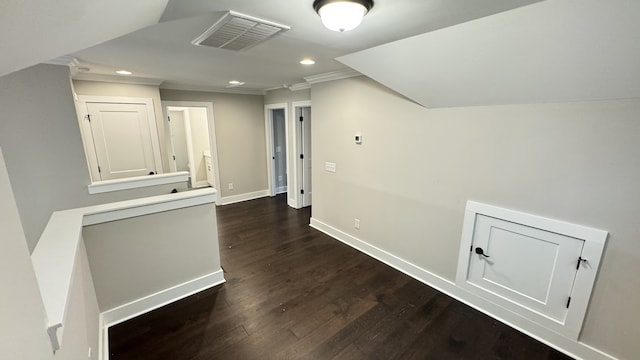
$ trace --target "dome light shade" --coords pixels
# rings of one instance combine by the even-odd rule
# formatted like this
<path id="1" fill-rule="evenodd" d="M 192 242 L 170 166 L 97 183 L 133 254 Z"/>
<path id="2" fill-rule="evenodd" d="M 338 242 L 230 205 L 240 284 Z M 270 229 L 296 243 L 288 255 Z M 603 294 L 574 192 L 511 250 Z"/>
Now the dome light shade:
<path id="1" fill-rule="evenodd" d="M 316 0 L 313 4 L 314 10 L 320 15 L 322 23 L 330 30 L 342 32 L 351 30 L 357 27 L 362 21 L 367 12 L 373 7 L 373 0 Z"/>

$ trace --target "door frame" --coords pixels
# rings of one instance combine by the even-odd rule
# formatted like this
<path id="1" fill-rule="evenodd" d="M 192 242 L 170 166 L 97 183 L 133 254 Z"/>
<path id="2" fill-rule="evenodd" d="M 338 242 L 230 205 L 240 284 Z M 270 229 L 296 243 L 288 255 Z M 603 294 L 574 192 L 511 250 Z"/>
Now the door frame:
<path id="1" fill-rule="evenodd" d="M 95 149 L 95 143 L 90 123 L 87 116 L 88 112 L 87 103 L 107 103 L 140 104 L 145 105 L 147 113 L 147 117 L 151 139 L 153 156 L 157 174 L 164 173 L 160 148 L 159 141 L 158 131 L 155 112 L 153 104 L 153 99 L 149 98 L 125 97 L 85 95 L 78 95 L 76 105 L 77 115 L 89 171 L 92 183 L 102 181 L 98 167 L 98 161 Z M 88 150 L 93 148 L 93 152 Z"/>
<path id="2" fill-rule="evenodd" d="M 181 107 L 167 106 L 167 118 L 169 123 L 168 111 L 183 112 L 183 124 L 185 133 L 187 150 L 187 160 L 189 168 L 189 181 L 191 188 L 197 188 L 196 175 L 197 176 L 194 156 L 193 143 L 190 118 L 188 108 L 186 107 Z M 171 147 L 172 154 L 169 154 L 169 160 L 172 171 L 177 172 L 176 160 L 172 158 L 175 153 L 175 149 L 172 138 L 173 132 L 170 122 L 167 127 L 168 131 L 169 141 L 171 143 Z"/>
<path id="3" fill-rule="evenodd" d="M 294 158 L 298 160 L 297 154 L 304 150 L 302 148 L 303 143 L 301 137 L 301 125 L 297 118 L 298 110 L 307 107 L 312 108 L 312 103 L 310 99 L 305 101 L 297 101 L 292 103 L 293 112 L 295 117 L 294 124 L 293 148 L 295 149 Z M 305 170 L 299 166 L 299 161 L 293 161 L 293 166 L 294 177 L 293 175 L 294 192 L 293 207 L 298 209 L 303 207 L 303 198 L 300 193 L 303 185 L 302 182 L 302 172 Z"/>
<path id="4" fill-rule="evenodd" d="M 168 129 L 165 141 L 169 148 L 171 141 L 171 127 L 168 120 L 168 107 L 185 108 L 195 107 L 206 108 L 207 114 L 207 119 L 209 134 L 209 139 L 210 151 L 212 159 L 214 175 L 213 179 L 215 183 L 216 195 L 216 204 L 220 204 L 221 195 L 220 180 L 220 169 L 215 128 L 215 121 L 212 102 L 180 101 L 162 101 L 161 105 L 163 113 L 163 119 L 166 129 Z M 168 155 L 171 164 L 173 153 Z M 190 130 L 186 135 L 187 137 L 191 137 Z M 189 159 L 190 164 L 193 164 L 193 159 Z M 185 121 L 185 127 L 188 122 L 186 116 Z M 191 153 L 192 149 L 188 152 Z M 189 146 L 189 141 L 187 145 Z"/>
<path id="5" fill-rule="evenodd" d="M 289 123 L 288 108 L 286 103 L 277 103 L 275 104 L 268 104 L 264 106 L 265 112 L 265 125 L 266 147 L 267 172 L 268 184 L 268 192 L 269 196 L 275 196 L 277 191 L 275 177 L 275 167 L 273 146 L 274 140 L 272 110 L 284 110 L 285 126 L 286 150 L 285 154 L 286 162 L 287 181 L 288 193 L 291 188 L 290 156 Z"/>

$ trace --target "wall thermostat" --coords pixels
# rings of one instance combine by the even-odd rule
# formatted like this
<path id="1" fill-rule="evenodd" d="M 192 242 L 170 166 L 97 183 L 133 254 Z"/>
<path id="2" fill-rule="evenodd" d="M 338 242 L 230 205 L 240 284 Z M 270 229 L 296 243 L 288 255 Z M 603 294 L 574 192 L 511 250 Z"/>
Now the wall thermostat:
<path id="1" fill-rule="evenodd" d="M 355 143 L 358 144 L 362 144 L 362 135 L 358 134 L 356 134 L 354 138 L 355 138 Z"/>

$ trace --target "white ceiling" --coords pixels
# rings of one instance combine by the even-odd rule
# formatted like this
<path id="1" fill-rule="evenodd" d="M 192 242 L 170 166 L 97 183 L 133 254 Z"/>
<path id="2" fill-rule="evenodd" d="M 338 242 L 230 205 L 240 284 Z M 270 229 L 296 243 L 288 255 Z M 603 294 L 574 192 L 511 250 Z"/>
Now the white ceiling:
<path id="1" fill-rule="evenodd" d="M 55 58 L 77 51 L 131 32 L 150 25 L 157 23 L 165 8 L 168 0 L 70 0 L 50 1 L 0 0 L 0 76 Z"/>
<path id="2" fill-rule="evenodd" d="M 338 33 L 325 29 L 312 8 L 312 0 L 169 0 L 159 23 L 88 48 L 68 50 L 71 46 L 58 46 L 59 53 L 48 53 L 50 57 L 72 55 L 91 71 L 76 73 L 78 78 L 114 76 L 114 70 L 123 68 L 134 72 L 134 76 L 156 80 L 164 88 L 176 88 L 200 90 L 220 90 L 226 88 L 230 79 L 246 82 L 241 91 L 260 91 L 304 82 L 304 77 L 348 68 L 334 58 L 358 51 L 529 4 L 540 0 L 375 0 L 375 5 L 360 27 L 350 32 Z M 210 26 L 228 9 L 291 26 L 291 30 L 279 34 L 261 44 L 241 52 L 194 46 L 190 42 Z M 83 27 L 80 32 L 91 34 L 105 28 L 117 27 L 119 20 L 94 12 L 96 22 L 93 26 Z M 316 66 L 303 66 L 297 62 L 306 56 L 316 60 Z M 146 14 L 142 6 L 127 10 L 137 15 Z M 146 6 L 153 10 L 158 5 L 151 0 L 145 0 Z M 61 43 L 70 29 L 66 29 L 56 40 Z M 87 44 L 70 35 L 73 44 Z M 72 4 L 83 0 L 66 0 Z M 136 0 L 128 4 L 137 4 L 144 1 Z M 384 64 L 383 59 L 375 60 Z M 40 46 L 36 43 L 28 46 Z"/>
<path id="3" fill-rule="evenodd" d="M 394 42 L 341 57 L 340 61 L 426 107 L 445 107 L 601 100 L 640 97 L 640 23 L 637 17 L 640 12 L 640 0 L 548 0 L 533 5 Z M 370 61 L 385 58 L 384 62 Z"/>

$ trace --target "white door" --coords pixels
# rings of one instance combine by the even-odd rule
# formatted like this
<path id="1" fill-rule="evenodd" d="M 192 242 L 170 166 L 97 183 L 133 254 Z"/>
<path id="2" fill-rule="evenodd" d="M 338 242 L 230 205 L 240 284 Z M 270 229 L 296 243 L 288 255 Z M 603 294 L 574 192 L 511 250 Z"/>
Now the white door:
<path id="1" fill-rule="evenodd" d="M 489 295 L 500 301 L 506 300 L 524 307 L 562 323 L 565 321 L 582 251 L 584 244 L 583 240 L 483 215 L 478 215 L 472 244 L 467 280 L 481 294 Z"/>
<path id="2" fill-rule="evenodd" d="M 302 179 L 301 183 L 302 185 L 302 206 L 304 207 L 311 206 L 312 202 L 312 180 L 311 171 L 312 167 L 311 154 L 311 107 L 303 107 L 301 113 L 300 119 L 301 131 L 301 149 L 302 151 L 300 156 Z"/>
<path id="3" fill-rule="evenodd" d="M 106 180 L 154 174 L 158 172 L 158 160 L 154 153 L 154 149 L 147 105 L 131 103 L 117 103 L 87 102 L 86 104 L 100 180 Z"/>
<path id="4" fill-rule="evenodd" d="M 184 111 L 169 110 L 169 126 L 171 134 L 170 137 L 171 140 L 172 154 L 173 171 L 189 171 L 189 164 L 187 140 L 185 129 L 185 120 Z"/>

